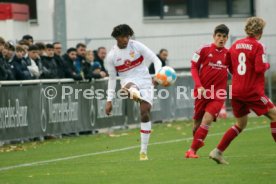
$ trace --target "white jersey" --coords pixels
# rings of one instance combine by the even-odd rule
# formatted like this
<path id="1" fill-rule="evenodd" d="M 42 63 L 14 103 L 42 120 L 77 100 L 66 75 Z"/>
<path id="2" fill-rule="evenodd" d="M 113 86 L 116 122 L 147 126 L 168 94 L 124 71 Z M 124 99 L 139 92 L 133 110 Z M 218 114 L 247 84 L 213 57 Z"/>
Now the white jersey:
<path id="1" fill-rule="evenodd" d="M 151 77 L 149 73 L 148 68 L 145 61 L 153 62 L 155 67 L 155 71 L 159 71 L 161 69 L 162 65 L 161 61 L 158 58 L 151 50 L 141 43 L 137 41 L 133 40 L 129 40 L 127 47 L 121 50 L 116 44 L 107 55 L 106 64 L 109 75 L 108 94 L 107 101 L 111 101 L 114 97 L 114 94 L 116 86 L 116 80 L 117 72 L 121 80 L 121 84 L 123 87 L 126 83 L 131 82 L 138 83 L 134 81 L 146 80 L 151 82 Z"/>

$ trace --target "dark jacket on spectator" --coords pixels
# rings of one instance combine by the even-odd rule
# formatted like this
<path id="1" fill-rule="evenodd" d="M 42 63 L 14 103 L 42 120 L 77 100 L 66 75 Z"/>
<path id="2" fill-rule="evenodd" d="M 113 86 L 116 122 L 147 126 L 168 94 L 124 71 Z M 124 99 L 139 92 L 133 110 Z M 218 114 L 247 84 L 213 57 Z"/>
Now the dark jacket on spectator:
<path id="1" fill-rule="evenodd" d="M 41 78 L 44 79 L 57 79 L 59 77 L 57 64 L 54 58 L 55 57 L 42 56 L 41 59 L 42 64 L 43 68 L 43 73 L 42 71 Z"/>
<path id="2" fill-rule="evenodd" d="M 42 58 L 37 58 L 35 61 L 35 62 L 38 67 L 40 74 L 40 79 L 43 73 L 43 65 L 41 59 Z"/>
<path id="3" fill-rule="evenodd" d="M 95 57 L 94 62 L 96 62 L 100 63 L 101 67 L 101 71 L 105 72 L 107 75 L 108 73 L 104 65 L 104 61 L 98 57 L 97 53 L 95 51 L 94 53 Z"/>
<path id="4" fill-rule="evenodd" d="M 66 74 L 66 71 L 65 64 L 61 56 L 54 54 L 54 58 L 57 64 L 58 74 L 59 78 L 65 78 L 66 76 L 65 72 Z"/>
<path id="5" fill-rule="evenodd" d="M 15 80 L 15 77 L 12 70 L 11 65 L 7 62 L 5 60 L 2 56 L 1 54 L 0 56 L 0 80 Z"/>
<path id="6" fill-rule="evenodd" d="M 62 57 L 64 65 L 65 71 L 65 78 L 73 78 L 75 80 L 81 80 L 83 79 L 81 75 L 82 74 L 77 74 L 77 69 L 74 64 L 74 61 L 69 58 L 68 54 L 64 54 Z"/>
<path id="7" fill-rule="evenodd" d="M 81 57 L 83 56 L 77 55 L 77 58 L 75 62 L 74 61 L 75 69 L 76 69 L 75 71 L 79 76 L 80 72 L 81 74 L 82 68 L 83 63 L 85 63 L 85 58 Z"/>
<path id="8" fill-rule="evenodd" d="M 90 82 L 92 78 L 97 79 L 101 78 L 101 75 L 99 74 L 97 74 L 93 72 L 94 70 L 94 68 L 90 65 L 92 64 L 88 62 L 84 62 L 83 64 L 83 68 L 84 78 L 89 80 Z"/>
<path id="9" fill-rule="evenodd" d="M 16 80 L 28 80 L 32 79 L 31 74 L 28 69 L 27 66 L 26 62 L 22 59 L 17 58 L 15 55 L 10 63 L 12 70 Z"/>
<path id="10" fill-rule="evenodd" d="M 154 63 L 151 63 L 149 67 L 149 73 L 151 74 L 155 74 L 155 72 Z M 161 59 L 158 54 L 157 56 L 160 60 L 162 63 L 162 67 L 166 66 L 166 61 Z"/>

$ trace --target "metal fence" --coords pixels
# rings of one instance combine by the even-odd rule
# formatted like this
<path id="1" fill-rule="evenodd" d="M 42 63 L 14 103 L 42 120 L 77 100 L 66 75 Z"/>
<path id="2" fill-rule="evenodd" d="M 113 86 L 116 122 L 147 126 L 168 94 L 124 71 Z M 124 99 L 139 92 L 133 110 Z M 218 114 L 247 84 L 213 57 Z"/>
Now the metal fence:
<path id="1" fill-rule="evenodd" d="M 136 40 L 140 41 L 146 45 L 157 54 L 161 48 L 166 48 L 169 52 L 169 64 L 175 68 L 190 68 L 190 60 L 192 56 L 194 51 L 204 44 L 212 42 L 212 33 L 204 33 L 202 34 L 191 34 L 171 35 L 149 36 L 135 37 Z M 73 39 L 68 39 L 68 46 L 75 46 L 78 42 L 83 42 L 87 44 L 88 48 L 92 48 L 95 49 L 101 46 L 105 46 L 109 51 L 116 42 L 113 38 L 95 38 Z M 148 65 L 151 63 L 147 63 Z"/>
<path id="2" fill-rule="evenodd" d="M 207 43 L 213 43 L 212 33 L 203 33 L 201 34 L 191 34 L 169 35 L 147 36 L 135 37 L 136 40 L 140 41 L 146 45 L 156 53 L 162 48 L 168 49 L 169 53 L 169 65 L 175 68 L 190 68 L 190 61 L 193 53 L 203 45 Z M 68 39 L 68 46 L 74 46 L 80 42 L 87 44 L 88 48 L 96 49 L 101 46 L 105 47 L 109 50 L 116 43 L 114 39 L 110 37 L 106 37 L 104 38 L 84 38 Z M 276 61 L 276 52 L 275 54 L 276 46 L 276 35 L 266 35 L 264 34 L 261 42 L 265 44 L 267 48 L 267 54 L 271 56 L 271 61 Z M 244 37 L 241 35 L 230 35 L 226 46 L 230 47 L 233 42 L 237 39 Z M 271 62 L 271 70 L 276 72 L 276 62 Z"/>

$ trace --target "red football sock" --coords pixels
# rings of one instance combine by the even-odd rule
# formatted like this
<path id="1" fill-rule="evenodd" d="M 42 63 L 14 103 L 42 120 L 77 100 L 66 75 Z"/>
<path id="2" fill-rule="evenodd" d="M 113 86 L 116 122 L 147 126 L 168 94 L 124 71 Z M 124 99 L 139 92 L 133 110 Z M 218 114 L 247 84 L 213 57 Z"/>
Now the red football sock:
<path id="1" fill-rule="evenodd" d="M 229 129 L 227 131 L 224 135 L 219 144 L 217 147 L 222 153 L 230 144 L 233 139 L 238 136 L 238 135 L 241 131 L 241 129 L 236 125 L 233 126 Z"/>
<path id="2" fill-rule="evenodd" d="M 194 127 L 193 130 L 193 137 L 194 137 L 196 132 L 198 128 L 199 127 Z"/>
<path id="3" fill-rule="evenodd" d="M 272 136 L 274 139 L 276 143 L 276 122 L 271 122 L 270 126 L 271 128 Z"/>
<path id="4" fill-rule="evenodd" d="M 210 127 L 206 125 L 202 125 L 196 130 L 191 147 L 191 149 L 195 151 L 195 152 L 201 147 L 202 143 L 205 139 L 208 133 L 208 128 Z"/>

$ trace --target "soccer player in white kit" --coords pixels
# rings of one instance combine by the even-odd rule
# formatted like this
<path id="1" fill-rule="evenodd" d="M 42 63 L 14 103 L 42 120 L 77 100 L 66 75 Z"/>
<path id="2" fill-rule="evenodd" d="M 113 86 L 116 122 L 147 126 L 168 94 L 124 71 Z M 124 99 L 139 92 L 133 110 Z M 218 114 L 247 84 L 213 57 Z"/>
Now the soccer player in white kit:
<path id="1" fill-rule="evenodd" d="M 108 93 L 106 105 L 106 114 L 110 116 L 112 109 L 112 100 L 115 96 L 116 80 L 117 72 L 120 78 L 121 76 L 121 81 L 120 81 L 122 89 L 126 90 L 131 98 L 132 99 L 140 103 L 141 127 L 140 133 L 141 135 L 141 141 L 140 160 L 148 160 L 147 153 L 147 148 L 150 136 L 151 131 L 150 110 L 152 105 L 153 97 L 153 86 L 157 84 L 152 78 L 149 73 L 148 68 L 145 61 L 153 62 L 155 67 L 155 71 L 160 71 L 162 64 L 158 58 L 151 50 L 141 43 L 137 41 L 130 39 L 134 34 L 134 33 L 131 27 L 125 24 L 115 26 L 111 35 L 117 40 L 117 44 L 113 46 L 111 50 L 108 54 L 106 59 L 106 63 L 109 75 L 108 88 Z"/>

